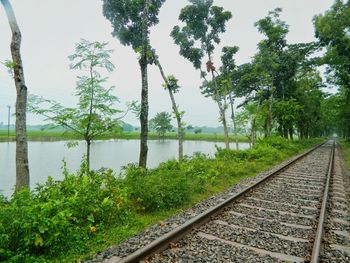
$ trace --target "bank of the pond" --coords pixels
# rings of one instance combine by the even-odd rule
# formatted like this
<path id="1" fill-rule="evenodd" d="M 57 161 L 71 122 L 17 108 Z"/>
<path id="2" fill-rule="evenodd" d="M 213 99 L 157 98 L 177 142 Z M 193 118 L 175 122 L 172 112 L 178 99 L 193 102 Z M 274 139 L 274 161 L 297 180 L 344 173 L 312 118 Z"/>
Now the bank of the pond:
<path id="1" fill-rule="evenodd" d="M 7 260 L 13 262 L 75 262 L 86 259 L 113 244 L 119 243 L 150 225 L 155 223 L 215 193 L 219 192 L 244 179 L 252 176 L 320 142 L 320 140 L 298 141 L 292 143 L 280 138 L 272 138 L 260 142 L 255 148 L 248 150 L 218 150 L 214 158 L 198 154 L 181 162 L 173 160 L 162 163 L 157 168 L 146 170 L 131 166 L 125 169 L 123 178 L 115 178 L 110 171 L 91 172 L 88 176 L 84 171 L 84 164 L 80 172 L 74 175 L 65 172 L 65 179 L 61 182 L 55 182 L 51 180 L 31 193 L 24 191 L 16 194 L 10 201 L 0 199 L 0 260 Z"/>
<path id="2" fill-rule="evenodd" d="M 67 132 L 44 130 L 45 131 L 37 130 L 29 130 L 27 134 L 28 134 L 28 140 L 35 141 L 46 141 L 69 140 L 82 140 L 82 138 L 71 132 L 67 131 Z M 185 140 L 197 140 L 219 142 L 224 142 L 224 135 L 220 134 L 208 134 L 202 133 L 198 134 L 192 133 L 186 133 L 184 137 Z M 113 133 L 104 135 L 97 138 L 98 140 L 115 139 L 140 139 L 140 132 L 122 132 L 120 133 Z M 177 139 L 177 133 L 166 133 L 165 136 L 161 137 L 156 133 L 150 132 L 149 135 L 149 139 L 153 140 L 166 139 Z M 14 131 L 10 131 L 10 135 L 9 138 L 6 130 L 0 130 L 0 142 L 13 141 L 15 140 L 15 135 Z M 248 142 L 248 137 L 241 135 L 236 136 L 230 135 L 229 138 L 231 142 L 235 142 L 237 137 L 237 142 Z"/>

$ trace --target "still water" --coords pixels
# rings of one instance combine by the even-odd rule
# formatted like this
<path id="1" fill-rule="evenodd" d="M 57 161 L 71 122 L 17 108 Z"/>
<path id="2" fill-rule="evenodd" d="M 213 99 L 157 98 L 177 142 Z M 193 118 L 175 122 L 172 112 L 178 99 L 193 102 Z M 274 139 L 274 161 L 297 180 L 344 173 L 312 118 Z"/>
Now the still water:
<path id="1" fill-rule="evenodd" d="M 38 183 L 44 183 L 49 175 L 56 180 L 63 179 L 61 168 L 64 160 L 66 161 L 68 170 L 74 173 L 79 167 L 82 157 L 85 153 L 85 142 L 79 142 L 78 146 L 72 148 L 68 148 L 65 141 L 47 142 L 32 142 L 28 142 L 30 177 L 31 189 Z M 129 163 L 138 162 L 139 150 L 139 140 L 108 140 L 104 141 L 96 141 L 92 143 L 91 150 L 91 169 L 98 169 L 102 167 L 114 169 L 118 173 L 121 167 Z M 0 192 L 6 196 L 11 196 L 15 182 L 15 142 L 2 142 L 0 145 Z M 161 162 L 177 157 L 178 142 L 175 140 L 150 140 L 148 143 L 149 150 L 148 157 L 148 167 L 155 167 Z M 200 141 L 184 141 L 184 155 L 192 155 L 196 152 L 199 152 L 213 156 L 216 150 L 214 146 L 224 147 L 223 143 Z M 249 148 L 249 144 L 245 143 L 240 143 L 238 148 L 243 149 Z M 235 147 L 235 143 L 231 143 L 231 148 Z"/>

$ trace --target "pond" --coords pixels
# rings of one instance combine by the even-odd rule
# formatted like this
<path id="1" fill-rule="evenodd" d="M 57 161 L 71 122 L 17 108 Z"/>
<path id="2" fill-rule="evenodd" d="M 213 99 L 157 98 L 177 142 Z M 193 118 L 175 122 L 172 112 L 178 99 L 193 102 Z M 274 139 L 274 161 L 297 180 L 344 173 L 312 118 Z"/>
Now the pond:
<path id="1" fill-rule="evenodd" d="M 36 142 L 32 141 L 28 142 L 30 177 L 31 189 L 38 183 L 44 183 L 49 175 L 56 180 L 63 180 L 62 170 L 63 160 L 67 162 L 67 167 L 70 172 L 75 172 L 79 167 L 82 158 L 85 153 L 85 144 L 82 140 L 76 147 L 70 148 L 66 147 L 67 141 L 43 142 Z M 98 169 L 102 167 L 110 168 L 119 173 L 121 167 L 129 163 L 138 162 L 139 152 L 139 140 L 105 140 L 93 142 L 91 148 L 91 169 Z M 15 183 L 15 142 L 2 142 L 0 145 L 0 192 L 6 196 L 11 196 Z M 173 158 L 177 157 L 177 151 L 178 144 L 177 140 L 150 140 L 148 143 L 149 150 L 148 157 L 148 167 L 155 167 L 160 163 Z M 215 146 L 224 147 L 224 143 L 201 141 L 184 141 L 184 155 L 192 155 L 196 152 L 212 155 L 216 152 Z M 249 148 L 249 143 L 240 143 L 238 148 L 243 149 Z M 235 148 L 235 143 L 231 143 L 231 148 Z"/>

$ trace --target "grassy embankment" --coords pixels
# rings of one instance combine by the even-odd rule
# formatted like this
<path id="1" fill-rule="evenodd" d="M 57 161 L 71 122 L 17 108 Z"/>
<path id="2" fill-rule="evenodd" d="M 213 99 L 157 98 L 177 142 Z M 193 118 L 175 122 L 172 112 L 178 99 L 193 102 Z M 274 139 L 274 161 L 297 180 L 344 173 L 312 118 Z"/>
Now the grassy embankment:
<path id="1" fill-rule="evenodd" d="M 343 154 L 345 158 L 349 169 L 350 169 L 350 141 L 341 140 L 337 143 L 339 143 L 341 147 L 342 153 Z"/>
<path id="2" fill-rule="evenodd" d="M 118 243 L 137 233 L 151 224 L 157 223 L 178 212 L 215 193 L 220 192 L 243 179 L 250 177 L 320 142 L 319 140 L 289 142 L 281 138 L 271 138 L 261 142 L 251 150 L 218 150 L 216 156 L 211 158 L 203 155 L 197 155 L 180 162 L 173 160 L 162 163 L 157 168 L 147 170 L 129 166 L 123 172 L 123 176 L 118 178 L 114 177 L 111 171 L 101 171 L 88 174 L 84 171 L 84 164 L 78 174 L 70 174 L 64 170 L 65 179 L 61 182 L 54 182 L 49 179 L 47 183 L 31 192 L 25 191 L 17 193 L 10 201 L 0 197 L 0 261 L 19 262 L 75 262 L 88 258 L 111 245 Z"/>
<path id="3" fill-rule="evenodd" d="M 28 131 L 28 139 L 31 140 L 45 141 L 66 140 L 72 140 L 83 139 L 71 132 L 65 132 L 45 130 L 44 131 L 36 130 Z M 212 141 L 219 142 L 224 141 L 224 135 L 218 134 L 203 134 L 185 133 L 185 140 L 195 140 Z M 109 134 L 97 138 L 102 140 L 107 139 L 140 139 L 140 132 L 121 132 L 123 133 Z M 160 138 L 158 134 L 151 132 L 149 134 L 149 139 L 177 139 L 177 133 L 167 133 L 164 138 Z M 7 131 L 4 130 L 0 130 L 0 141 L 7 141 L 8 139 Z M 248 137 L 241 135 L 237 137 L 239 142 L 248 142 Z M 15 136 L 14 131 L 10 131 L 10 140 L 15 140 Z M 231 136 L 230 135 L 230 139 L 233 143 L 235 141 L 235 137 Z"/>

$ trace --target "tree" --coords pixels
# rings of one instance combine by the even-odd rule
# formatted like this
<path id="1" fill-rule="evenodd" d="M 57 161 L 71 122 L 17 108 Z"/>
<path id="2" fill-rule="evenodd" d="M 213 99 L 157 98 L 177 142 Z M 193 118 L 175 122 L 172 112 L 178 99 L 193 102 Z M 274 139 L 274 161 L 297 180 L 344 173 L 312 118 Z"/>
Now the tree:
<path id="1" fill-rule="evenodd" d="M 254 24 L 258 29 L 266 38 L 258 43 L 258 52 L 254 57 L 256 69 L 259 71 L 264 80 L 262 96 L 267 104 L 267 114 L 264 125 L 265 131 L 265 137 L 271 135 L 273 115 L 272 114 L 272 110 L 274 98 L 274 93 L 280 88 L 282 88 L 278 72 L 284 72 L 280 70 L 280 58 L 287 44 L 285 38 L 288 32 L 288 27 L 283 20 L 282 22 L 279 18 L 281 10 L 279 7 L 274 10 L 269 12 L 267 17 L 259 20 Z"/>
<path id="2" fill-rule="evenodd" d="M 187 128 L 185 129 L 189 131 L 194 129 L 195 128 L 191 125 L 189 125 L 186 127 Z"/>
<path id="3" fill-rule="evenodd" d="M 300 70 L 296 77 L 296 89 L 294 97 L 295 97 L 297 103 L 301 108 L 296 115 L 296 126 L 299 132 L 299 137 L 302 139 L 306 139 L 313 136 L 321 136 L 320 128 L 321 108 L 321 103 L 323 99 L 324 95 L 320 88 L 322 87 L 322 79 L 319 72 L 313 68 L 308 70 Z"/>
<path id="4" fill-rule="evenodd" d="M 284 129 L 279 132 L 286 138 L 288 138 L 288 134 L 291 140 L 293 140 L 294 131 L 293 127 L 298 119 L 298 118 L 302 113 L 302 106 L 298 104 L 298 102 L 294 99 L 290 99 L 288 100 L 281 100 L 274 103 L 273 108 L 273 112 L 275 116 L 279 116 L 279 119 L 280 127 Z"/>
<path id="5" fill-rule="evenodd" d="M 309 72 L 314 66 L 314 59 L 310 58 L 317 46 L 315 43 L 303 43 L 288 45 L 286 41 L 286 36 L 288 32 L 288 26 L 284 21 L 280 20 L 280 15 L 281 9 L 278 8 L 268 13 L 265 18 L 258 20 L 255 24 L 259 31 L 264 35 L 264 39 L 258 43 L 258 51 L 251 63 L 241 65 L 234 73 L 236 74 L 235 88 L 237 96 L 246 96 L 246 103 L 252 101 L 257 102 L 258 110 L 265 115 L 264 120 L 264 131 L 265 137 L 270 136 L 274 129 L 282 136 L 293 139 L 294 129 L 297 124 L 298 114 L 304 106 L 300 103 L 299 97 L 304 95 L 298 91 L 298 79 L 302 72 Z"/>
<path id="6" fill-rule="evenodd" d="M 332 7 L 323 15 L 319 15 L 314 17 L 315 32 L 321 46 L 326 48 L 326 53 L 322 62 L 328 65 L 328 73 L 332 82 L 346 87 L 350 90 L 350 55 L 349 57 L 350 49 L 350 2 L 346 1 L 336 0 Z"/>
<path id="7" fill-rule="evenodd" d="M 148 131 L 148 81 L 147 68 L 148 64 L 152 63 L 152 55 L 150 54 L 149 41 L 149 28 L 159 22 L 158 17 L 159 9 L 166 0 L 103 0 L 103 14 L 111 23 L 113 27 L 112 35 L 118 38 L 123 45 L 131 46 L 135 52 L 140 53 L 139 62 L 141 73 L 142 84 L 141 95 L 141 104 L 140 121 L 141 125 L 140 144 L 140 149 L 139 166 L 146 167 L 147 161 L 148 145 L 147 147 Z"/>
<path id="8" fill-rule="evenodd" d="M 109 59 L 112 51 L 105 49 L 107 43 L 91 42 L 82 39 L 76 46 L 75 54 L 68 57 L 72 62 L 71 69 L 80 70 L 87 73 L 78 77 L 75 95 L 79 98 L 78 108 L 67 108 L 52 100 L 47 100 L 37 96 L 31 96 L 30 99 L 29 109 L 31 112 L 45 116 L 48 120 L 52 121 L 56 124 L 66 127 L 84 138 L 86 145 L 87 171 L 90 171 L 90 149 L 91 143 L 96 137 L 115 130 L 120 127 L 118 122 L 120 118 L 115 115 L 121 111 L 114 108 L 115 103 L 119 100 L 112 93 L 114 87 L 106 88 L 103 86 L 107 79 L 102 77 L 99 70 L 113 71 L 114 66 Z"/>
<path id="9" fill-rule="evenodd" d="M 194 131 L 195 134 L 198 134 L 202 133 L 202 129 L 200 128 L 196 128 Z"/>
<path id="10" fill-rule="evenodd" d="M 218 105 L 220 115 L 220 119 L 224 127 L 226 149 L 229 148 L 229 141 L 227 123 L 225 114 L 226 112 L 226 107 L 222 101 L 225 96 L 221 93 L 215 77 L 217 73 L 212 58 L 215 49 L 215 45 L 220 43 L 219 35 L 226 31 L 225 26 L 226 22 L 233 16 L 229 11 L 224 11 L 223 7 L 213 6 L 213 0 L 188 0 L 191 4 L 183 8 L 179 16 L 179 20 L 185 24 L 182 28 L 175 26 L 172 31 L 171 34 L 175 42 L 180 48 L 180 54 L 191 62 L 196 69 L 200 70 L 201 76 L 205 81 L 204 87 L 211 85 L 214 91 L 212 96 L 214 100 Z M 206 79 L 206 73 L 201 69 L 205 64 L 207 71 L 211 76 L 212 85 Z M 203 61 L 205 56 L 207 57 L 207 62 Z"/>
<path id="11" fill-rule="evenodd" d="M 183 160 L 183 147 L 184 131 L 184 127 L 183 129 L 184 124 L 182 120 L 184 113 L 184 111 L 180 111 L 178 106 L 176 103 L 174 95 L 174 94 L 179 92 L 180 87 L 178 84 L 178 79 L 174 76 L 172 75 L 166 76 L 162 67 L 159 61 L 159 57 L 156 55 L 155 50 L 152 50 L 153 58 L 154 62 L 157 66 L 159 69 L 164 82 L 163 87 L 168 91 L 171 101 L 172 105 L 173 113 L 177 122 L 178 132 L 178 143 L 179 141 L 178 150 L 178 154 L 179 160 Z"/>
<path id="12" fill-rule="evenodd" d="M 242 105 L 242 111 L 239 112 L 236 117 L 236 121 L 237 129 L 240 129 L 241 133 L 245 133 L 249 140 L 250 145 L 255 145 L 256 143 L 257 137 L 257 133 L 259 129 L 259 126 L 262 126 L 262 122 L 263 122 L 261 111 L 259 110 L 259 106 L 258 102 L 253 102 L 251 101 Z"/>
<path id="13" fill-rule="evenodd" d="M 234 105 L 234 101 L 236 96 L 235 91 L 237 84 L 237 80 L 238 76 L 237 75 L 236 64 L 233 56 L 238 52 L 239 48 L 237 46 L 229 47 L 227 46 L 222 49 L 222 54 L 221 59 L 222 65 L 220 68 L 220 81 L 221 89 L 224 90 L 224 94 L 227 94 L 230 106 L 231 112 L 231 119 L 233 124 L 234 136 L 235 134 L 236 149 L 239 149 L 238 138 L 238 134 L 237 129 L 238 129 L 235 117 Z"/>
<path id="14" fill-rule="evenodd" d="M 150 120 L 150 127 L 156 131 L 160 137 L 164 137 L 166 132 L 170 131 L 172 130 L 171 119 L 171 114 L 170 114 L 166 112 L 160 112 L 159 114 L 158 112 L 154 118 Z"/>
<path id="15" fill-rule="evenodd" d="M 1 0 L 1 1 L 6 13 L 12 33 L 12 39 L 10 47 L 13 61 L 12 63 L 13 75 L 15 83 L 17 96 L 16 99 L 16 147 L 16 192 L 22 188 L 30 186 L 28 155 L 28 151 L 26 127 L 27 89 L 25 82 L 24 73 L 20 51 L 21 43 L 21 33 L 17 23 L 15 15 L 9 0 Z"/>
<path id="16" fill-rule="evenodd" d="M 344 125 L 339 131 L 343 136 L 349 138 L 350 136 L 350 121 L 349 123 L 350 109 L 348 106 L 350 103 L 350 31 L 350 2 L 346 1 L 336 0 L 332 7 L 322 15 L 314 17 L 315 32 L 321 46 L 327 50 L 323 58 L 322 63 L 327 65 L 327 75 L 329 84 L 336 84 L 339 88 L 339 93 L 337 98 L 338 105 L 345 105 L 338 113 L 342 120 L 338 119 L 337 123 L 341 122 Z"/>

